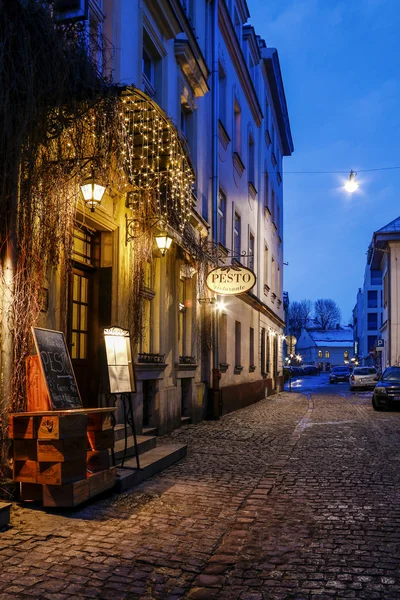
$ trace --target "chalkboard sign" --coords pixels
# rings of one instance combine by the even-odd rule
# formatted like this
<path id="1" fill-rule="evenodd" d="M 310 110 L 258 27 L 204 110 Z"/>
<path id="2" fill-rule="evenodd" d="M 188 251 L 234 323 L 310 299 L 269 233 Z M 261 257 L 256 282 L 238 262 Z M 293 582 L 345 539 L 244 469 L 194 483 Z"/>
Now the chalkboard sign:
<path id="1" fill-rule="evenodd" d="M 82 404 L 71 361 L 63 333 L 45 329 L 32 327 L 32 331 L 37 352 L 40 358 L 40 363 L 45 379 L 53 410 L 70 409 L 82 408 Z"/>

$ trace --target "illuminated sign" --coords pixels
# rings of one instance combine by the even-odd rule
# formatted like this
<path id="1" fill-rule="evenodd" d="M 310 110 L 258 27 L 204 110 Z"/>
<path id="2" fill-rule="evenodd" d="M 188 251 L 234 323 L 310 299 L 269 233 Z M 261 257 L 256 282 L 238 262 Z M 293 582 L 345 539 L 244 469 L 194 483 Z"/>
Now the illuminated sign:
<path id="1" fill-rule="evenodd" d="M 256 276 L 253 271 L 245 267 L 237 265 L 233 265 L 229 266 L 218 267 L 209 272 L 206 279 L 206 284 L 209 289 L 217 294 L 228 295 L 236 295 L 244 293 L 253 288 L 256 283 Z"/>

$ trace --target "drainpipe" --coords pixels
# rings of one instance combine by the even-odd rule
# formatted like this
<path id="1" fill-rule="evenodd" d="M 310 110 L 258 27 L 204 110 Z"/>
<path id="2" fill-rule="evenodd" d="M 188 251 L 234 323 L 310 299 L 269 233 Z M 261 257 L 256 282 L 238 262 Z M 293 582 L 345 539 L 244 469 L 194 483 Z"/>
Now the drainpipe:
<path id="1" fill-rule="evenodd" d="M 219 0 L 213 0 L 212 15 L 212 239 L 216 243 L 218 239 L 218 201 L 219 189 L 218 158 L 218 119 L 219 103 L 218 92 L 219 76 L 218 53 L 218 16 Z M 219 310 L 215 310 L 213 315 L 214 327 L 213 365 L 212 374 L 212 389 L 210 390 L 211 396 L 213 417 L 218 419 L 221 415 L 221 394 L 219 386 L 221 375 L 219 368 Z"/>

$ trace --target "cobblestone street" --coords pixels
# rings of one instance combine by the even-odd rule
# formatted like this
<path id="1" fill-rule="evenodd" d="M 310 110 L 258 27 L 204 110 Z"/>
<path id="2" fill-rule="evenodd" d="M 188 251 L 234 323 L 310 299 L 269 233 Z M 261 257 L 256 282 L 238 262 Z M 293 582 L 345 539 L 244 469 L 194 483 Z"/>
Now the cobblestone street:
<path id="1" fill-rule="evenodd" d="M 186 426 L 168 436 L 171 441 L 188 443 L 188 458 L 130 492 L 112 496 L 75 512 L 51 513 L 33 507 L 14 505 L 10 527 L 0 533 L 0 600 L 27 598 L 66 600 L 74 598 L 125 599 L 233 599 L 248 600 L 333 598 L 400 599 L 400 501 L 399 438 L 400 412 L 373 412 L 369 393 L 349 394 L 347 384 L 305 389 L 305 393 L 285 392 L 216 421 Z"/>

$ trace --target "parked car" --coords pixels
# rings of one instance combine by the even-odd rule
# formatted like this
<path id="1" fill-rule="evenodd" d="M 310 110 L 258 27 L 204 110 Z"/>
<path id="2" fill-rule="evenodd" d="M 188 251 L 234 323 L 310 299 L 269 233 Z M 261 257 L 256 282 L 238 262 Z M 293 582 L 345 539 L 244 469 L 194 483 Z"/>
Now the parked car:
<path id="1" fill-rule="evenodd" d="M 393 366 L 387 368 L 382 374 L 377 382 L 372 398 L 372 405 L 375 411 L 387 410 L 394 407 L 396 405 L 400 406 L 400 367 Z"/>
<path id="2" fill-rule="evenodd" d="M 358 388 L 374 388 L 379 378 L 378 372 L 375 367 L 355 367 L 349 378 L 350 391 L 353 391 Z"/>
<path id="3" fill-rule="evenodd" d="M 341 382 L 345 382 L 349 380 L 350 371 L 348 367 L 346 366 L 336 366 L 331 369 L 330 374 L 330 384 Z"/>
<path id="4" fill-rule="evenodd" d="M 318 373 L 318 368 L 312 365 L 305 365 L 302 367 L 305 375 L 317 375 Z"/>

